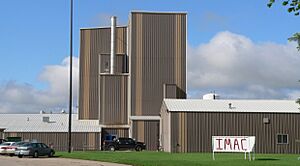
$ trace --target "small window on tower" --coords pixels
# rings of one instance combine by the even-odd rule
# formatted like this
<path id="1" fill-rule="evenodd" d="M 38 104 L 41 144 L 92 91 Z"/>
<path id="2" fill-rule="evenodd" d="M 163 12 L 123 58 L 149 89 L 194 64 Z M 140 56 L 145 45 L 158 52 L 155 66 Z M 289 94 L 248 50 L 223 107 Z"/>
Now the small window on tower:
<path id="1" fill-rule="evenodd" d="M 107 62 L 105 62 L 105 65 L 104 72 L 109 72 L 109 63 Z"/>
<path id="2" fill-rule="evenodd" d="M 288 135 L 286 134 L 277 134 L 277 144 L 288 144 Z"/>

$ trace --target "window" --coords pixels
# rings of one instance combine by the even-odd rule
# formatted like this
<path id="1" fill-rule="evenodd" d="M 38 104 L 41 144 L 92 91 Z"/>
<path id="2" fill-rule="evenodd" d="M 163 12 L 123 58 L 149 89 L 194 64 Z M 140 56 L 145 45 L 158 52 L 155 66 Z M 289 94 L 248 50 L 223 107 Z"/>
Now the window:
<path id="1" fill-rule="evenodd" d="M 105 65 L 104 72 L 109 72 L 109 62 L 105 62 Z"/>
<path id="2" fill-rule="evenodd" d="M 127 140 L 122 138 L 119 138 L 119 143 L 122 144 L 126 144 L 127 142 Z"/>
<path id="3" fill-rule="evenodd" d="M 43 148 L 48 148 L 48 146 L 44 144 L 41 144 Z"/>
<path id="4" fill-rule="evenodd" d="M 32 146 L 33 148 L 37 148 L 39 146 L 35 143 L 33 143 Z"/>
<path id="5" fill-rule="evenodd" d="M 288 144 L 288 135 L 286 134 L 277 134 L 277 144 Z"/>
<path id="6" fill-rule="evenodd" d="M 128 139 L 128 143 L 130 144 L 134 144 L 135 143 L 134 140 L 130 139 Z"/>
<path id="7" fill-rule="evenodd" d="M 38 148 L 41 148 L 42 146 L 40 143 L 38 144 L 36 144 Z"/>

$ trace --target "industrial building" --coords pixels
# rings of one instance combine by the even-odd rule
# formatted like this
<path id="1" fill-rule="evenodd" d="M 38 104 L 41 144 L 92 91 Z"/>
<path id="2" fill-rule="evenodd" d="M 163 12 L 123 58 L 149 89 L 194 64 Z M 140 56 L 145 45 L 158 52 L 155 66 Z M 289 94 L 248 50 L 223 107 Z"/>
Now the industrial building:
<path id="1" fill-rule="evenodd" d="M 72 120 L 72 146 L 74 150 L 80 150 L 85 149 L 96 150 L 100 149 L 102 140 L 108 135 L 115 135 L 119 137 L 131 137 L 145 142 L 148 150 L 159 150 L 160 120 L 160 108 L 164 97 L 181 98 L 186 98 L 186 76 L 187 14 L 184 12 L 154 12 L 134 11 L 129 14 L 128 25 L 121 26 L 117 25 L 117 18 L 112 16 L 111 25 L 107 27 L 87 28 L 80 29 L 80 64 L 79 97 L 79 107 L 78 114 L 74 114 Z M 0 138 L 13 137 L 21 137 L 26 140 L 37 140 L 48 144 L 52 144 L 57 150 L 66 150 L 67 144 L 67 115 L 63 113 L 61 114 L 2 114 L 0 121 Z"/>
<path id="2" fill-rule="evenodd" d="M 11 137 L 15 138 L 18 137 L 22 140 L 27 141 L 38 141 L 43 142 L 51 146 L 55 149 L 59 151 L 66 151 L 68 148 L 68 119 L 69 115 L 64 113 L 58 114 L 46 114 L 42 112 L 39 114 L 0 114 L 0 138 L 4 138 L 6 139 Z M 78 115 L 73 113 L 72 118 L 72 150 L 94 150 L 99 149 L 101 145 L 100 140 L 101 128 L 100 128 L 97 120 L 78 120 Z"/>
<path id="3" fill-rule="evenodd" d="M 146 143 L 146 150 L 160 150 L 168 152 L 212 152 L 212 136 L 256 136 L 255 148 L 257 153 L 300 153 L 300 106 L 292 100 L 222 100 L 217 94 L 209 94 L 200 99 L 186 99 L 187 47 L 187 14 L 183 12 L 154 12 L 134 11 L 129 14 L 128 25 L 118 26 L 116 17 L 111 17 L 111 27 L 84 28 L 80 29 L 80 60 L 79 95 L 79 112 L 72 117 L 72 146 L 74 150 L 100 150 L 102 140 L 109 135 L 115 135 L 119 137 L 130 137 Z M 36 139 L 51 145 L 60 150 L 66 150 L 67 144 L 67 114 L 43 114 L 1 114 L 0 119 L 0 137 L 21 137 L 25 139 Z"/>
<path id="4" fill-rule="evenodd" d="M 255 151 L 257 153 L 300 153 L 300 114 L 299 105 L 292 100 L 218 100 L 210 99 L 206 100 L 194 99 L 183 100 L 179 99 L 165 99 L 161 108 L 161 131 L 161 145 L 163 150 L 169 152 L 212 152 L 212 136 L 256 136 Z"/>
<path id="5" fill-rule="evenodd" d="M 186 29 L 187 25 L 186 20 L 186 13 L 182 12 L 141 12 L 138 11 L 130 13 L 128 26 L 117 26 L 116 18 L 112 16 L 111 27 L 89 28 L 81 29 L 80 60 L 79 118 L 79 120 L 99 120 L 99 123 L 102 127 L 102 137 L 108 134 L 115 134 L 120 137 L 127 136 L 135 138 L 141 141 L 145 141 L 148 150 L 157 150 L 159 147 L 159 132 L 160 110 L 161 104 L 165 95 L 175 98 L 186 98 Z"/>

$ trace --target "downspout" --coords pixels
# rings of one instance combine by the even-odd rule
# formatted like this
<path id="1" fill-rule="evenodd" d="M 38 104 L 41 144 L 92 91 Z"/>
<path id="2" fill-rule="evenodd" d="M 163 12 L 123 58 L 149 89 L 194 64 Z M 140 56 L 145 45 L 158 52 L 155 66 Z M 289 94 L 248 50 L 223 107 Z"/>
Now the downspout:
<path id="1" fill-rule="evenodd" d="M 116 70 L 115 63 L 116 55 L 115 51 L 116 47 L 115 41 L 116 43 L 116 18 L 117 17 L 113 16 L 111 18 L 111 47 L 110 62 L 110 74 L 115 74 L 115 68 Z"/>

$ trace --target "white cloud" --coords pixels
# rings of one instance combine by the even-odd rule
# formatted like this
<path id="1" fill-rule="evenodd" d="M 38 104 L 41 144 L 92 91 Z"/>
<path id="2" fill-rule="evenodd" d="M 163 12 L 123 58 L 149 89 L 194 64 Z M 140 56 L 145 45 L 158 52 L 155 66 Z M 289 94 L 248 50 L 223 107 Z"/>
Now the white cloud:
<path id="1" fill-rule="evenodd" d="M 205 93 L 215 90 L 224 97 L 239 98 L 296 98 L 294 91 L 299 93 L 300 85 L 297 81 L 300 77 L 300 53 L 297 51 L 294 43 L 280 44 L 264 42 L 266 43 L 254 43 L 247 37 L 229 32 L 220 32 L 211 39 L 209 43 L 200 45 L 195 48 L 188 47 L 188 88 L 192 98 L 198 98 Z"/>
<path id="2" fill-rule="evenodd" d="M 221 98 L 261 98 L 294 99 L 300 97 L 300 83 L 296 80 L 300 79 L 300 54 L 296 49 L 296 45 L 293 43 L 282 44 L 270 43 L 255 43 L 248 38 L 244 36 L 228 32 L 221 32 L 211 39 L 210 43 L 202 44 L 195 48 L 188 47 L 188 95 L 192 98 L 199 98 L 204 94 L 214 90 L 221 95 Z M 57 112 L 68 107 L 69 83 L 69 56 L 58 65 L 52 65 L 46 66 L 38 77 L 40 81 L 47 83 L 48 87 L 44 90 L 40 90 L 29 84 L 23 84 L 15 81 L 11 81 L 0 84 L 0 113 L 37 113 L 41 110 Z M 76 106 L 78 94 L 79 60 L 75 57 L 73 63 L 73 105 Z"/>
<path id="3" fill-rule="evenodd" d="M 15 81 L 11 81 L 0 84 L 0 113 L 37 113 L 41 110 L 57 112 L 68 107 L 69 87 L 69 57 L 66 57 L 60 65 L 50 65 L 45 67 L 39 76 L 39 80 L 45 82 L 49 85 L 47 89 L 43 90 L 39 90 L 31 85 L 27 84 L 22 84 Z M 73 105 L 76 105 L 77 101 L 78 91 L 79 63 L 78 58 L 74 57 L 73 60 Z"/>

